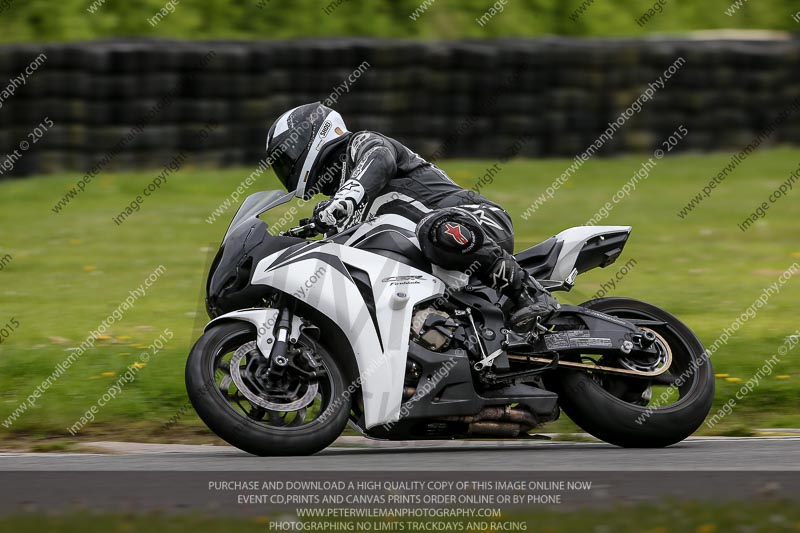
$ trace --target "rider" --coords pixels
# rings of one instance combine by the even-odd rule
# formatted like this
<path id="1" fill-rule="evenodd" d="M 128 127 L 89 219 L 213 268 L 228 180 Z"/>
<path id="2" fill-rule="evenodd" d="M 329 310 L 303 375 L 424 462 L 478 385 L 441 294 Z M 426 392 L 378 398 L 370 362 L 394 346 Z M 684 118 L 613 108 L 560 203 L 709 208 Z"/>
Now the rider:
<path id="1" fill-rule="evenodd" d="M 338 112 L 317 102 L 291 109 L 280 116 L 270 128 L 267 140 L 267 158 L 283 185 L 297 196 L 306 199 L 319 192 L 332 197 L 314 207 L 314 221 L 325 231 L 341 230 L 375 216 L 389 213 L 401 215 L 414 222 L 421 250 L 428 260 L 443 268 L 455 270 L 472 270 L 480 281 L 509 297 L 515 305 L 508 320 L 513 330 L 520 332 L 530 331 L 538 317 L 544 318 L 558 308 L 558 302 L 518 264 L 513 255 L 514 234 L 510 215 L 499 206 L 473 191 L 467 191 L 455 183 L 440 169 L 395 140 L 378 133 L 367 131 L 349 132 Z"/>

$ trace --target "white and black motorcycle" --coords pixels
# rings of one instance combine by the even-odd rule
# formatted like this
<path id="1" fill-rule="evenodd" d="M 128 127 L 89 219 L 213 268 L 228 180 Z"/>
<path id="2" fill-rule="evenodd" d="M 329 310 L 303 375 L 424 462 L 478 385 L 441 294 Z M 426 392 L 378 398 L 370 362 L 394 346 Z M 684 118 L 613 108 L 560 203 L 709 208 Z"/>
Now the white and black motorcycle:
<path id="1" fill-rule="evenodd" d="M 232 221 L 210 270 L 207 286 L 207 309 L 212 319 L 188 356 L 185 381 L 194 409 L 213 432 L 236 447 L 256 455 L 304 455 L 323 450 L 340 435 L 348 421 L 365 436 L 380 439 L 526 438 L 530 430 L 559 417 L 561 407 L 582 429 L 609 443 L 629 447 L 661 447 L 681 441 L 698 429 L 711 407 L 714 391 L 714 373 L 701 342 L 681 321 L 658 307 L 626 297 L 600 298 L 577 306 L 563 305 L 558 313 L 523 337 L 505 328 L 504 315 L 511 303 L 464 273 L 439 269 L 422 257 L 412 223 L 397 215 L 383 215 L 325 239 L 306 240 L 319 233 L 311 221 L 275 236 L 258 216 L 294 197 L 274 190 L 248 196 Z M 632 229 L 625 226 L 573 227 L 517 255 L 520 264 L 552 291 L 571 289 L 578 274 L 616 261 Z"/>

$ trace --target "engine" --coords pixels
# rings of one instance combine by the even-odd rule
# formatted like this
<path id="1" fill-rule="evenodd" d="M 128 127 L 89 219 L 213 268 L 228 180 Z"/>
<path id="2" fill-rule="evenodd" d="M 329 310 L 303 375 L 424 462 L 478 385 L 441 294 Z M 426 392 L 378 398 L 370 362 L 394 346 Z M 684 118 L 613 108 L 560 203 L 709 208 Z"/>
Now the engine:
<path id="1" fill-rule="evenodd" d="M 412 319 L 411 335 L 412 339 L 427 349 L 434 351 L 441 351 L 445 350 L 449 347 L 459 323 L 451 317 L 448 313 L 431 307 L 427 307 L 416 311 Z"/>

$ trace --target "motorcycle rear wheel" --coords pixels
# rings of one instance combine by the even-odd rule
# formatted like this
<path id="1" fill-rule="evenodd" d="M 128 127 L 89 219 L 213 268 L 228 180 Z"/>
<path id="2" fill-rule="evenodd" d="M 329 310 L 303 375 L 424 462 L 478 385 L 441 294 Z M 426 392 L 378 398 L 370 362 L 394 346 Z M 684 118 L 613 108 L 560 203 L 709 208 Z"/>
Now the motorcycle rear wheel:
<path id="1" fill-rule="evenodd" d="M 647 326 L 666 340 L 671 350 L 673 359 L 668 373 L 660 380 L 645 382 L 639 378 L 617 378 L 609 379 L 601 374 L 563 368 L 555 372 L 554 388 L 559 394 L 559 402 L 565 413 L 580 427 L 597 438 L 617 446 L 647 448 L 668 446 L 684 440 L 700 427 L 712 406 L 715 386 L 712 366 L 701 343 L 691 330 L 673 315 L 651 304 L 630 298 L 615 297 L 586 301 L 581 306 L 624 319 L 639 319 L 666 322 L 665 326 Z M 635 391 L 646 392 L 650 385 L 657 384 L 665 379 L 671 381 L 670 386 L 649 398 Z"/>

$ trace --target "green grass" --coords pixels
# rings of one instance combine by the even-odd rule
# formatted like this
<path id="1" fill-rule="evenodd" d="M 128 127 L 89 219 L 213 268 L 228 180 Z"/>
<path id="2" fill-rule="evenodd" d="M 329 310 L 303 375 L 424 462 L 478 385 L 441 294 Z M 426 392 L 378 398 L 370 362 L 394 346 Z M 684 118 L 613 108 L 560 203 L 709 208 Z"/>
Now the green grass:
<path id="1" fill-rule="evenodd" d="M 1 182 L 0 257 L 13 256 L 0 272 L 0 326 L 14 318 L 20 325 L 0 346 L 0 422 L 6 418 L 60 362 L 160 264 L 167 271 L 95 348 L 86 352 L 9 430 L 0 425 L 4 438 L 65 436 L 70 427 L 166 327 L 175 333 L 167 345 L 82 432 L 82 436 L 176 439 L 199 434 L 211 440 L 187 405 L 182 376 L 185 357 L 206 317 L 200 305 L 207 265 L 234 210 L 209 225 L 205 220 L 251 170 L 204 170 L 186 167 L 119 227 L 111 221 L 158 173 L 106 174 L 98 178 L 59 215 L 50 209 L 79 175 L 48 176 Z M 760 151 L 752 156 L 684 221 L 675 215 L 728 160 L 727 155 L 688 155 L 664 159 L 627 199 L 618 204 L 603 223 L 631 225 L 635 228 L 619 263 L 584 274 L 564 301 L 576 303 L 590 298 L 630 257 L 637 263 L 611 293 L 639 298 L 668 309 L 692 327 L 704 342 L 710 343 L 793 262 L 800 261 L 798 191 L 792 191 L 746 234 L 736 227 L 800 162 L 800 150 L 783 148 Z M 591 160 L 529 220 L 520 217 L 535 197 L 571 164 L 567 160 L 511 161 L 480 192 L 505 206 L 514 215 L 519 250 L 569 227 L 582 224 L 637 170 L 645 157 Z M 781 344 L 785 336 L 796 331 L 800 280 L 792 280 L 713 357 L 716 372 L 746 381 Z M 790 354 L 714 431 L 741 431 L 742 427 L 800 427 L 796 404 L 800 374 Z M 494 161 L 446 161 L 441 166 L 458 182 L 470 188 Z M 716 407 L 731 398 L 742 384 L 719 379 Z M 183 408 L 186 413 L 175 427 L 167 432 L 161 425 Z M 251 191 L 278 188 L 274 178 L 263 178 Z M 277 219 L 283 212 L 274 212 L 267 219 Z"/>
<path id="2" fill-rule="evenodd" d="M 574 513 L 550 507 L 506 514 L 499 521 L 491 519 L 435 519 L 431 522 L 443 525 L 459 523 L 463 525 L 462 531 L 503 531 L 503 525 L 513 531 L 525 530 L 546 533 L 585 531 L 604 531 L 624 533 L 658 533 L 679 532 L 718 533 L 736 531 L 775 532 L 800 530 L 800 513 L 797 506 L 790 503 L 763 498 L 758 500 L 731 504 L 668 501 L 660 504 L 643 503 L 619 505 L 603 509 L 581 509 Z M 208 533 L 220 531 L 255 532 L 280 531 L 270 526 L 271 521 L 289 521 L 289 516 L 260 516 L 247 519 L 242 518 L 190 516 L 171 516 L 163 514 L 128 515 L 91 513 L 79 513 L 47 515 L 43 513 L 32 513 L 0 518 L 0 529 L 7 531 L 46 531 L 56 533 L 146 532 L 151 533 L 192 531 L 196 533 Z M 374 531 L 415 531 L 424 524 L 420 519 L 412 520 L 417 529 L 401 520 L 397 524 L 391 521 L 334 519 L 344 532 L 349 526 L 360 532 L 365 522 L 370 522 Z M 477 528 L 468 526 L 475 523 L 496 524 L 495 529 L 481 525 Z M 313 526 L 321 523 L 305 521 L 306 526 Z"/>

